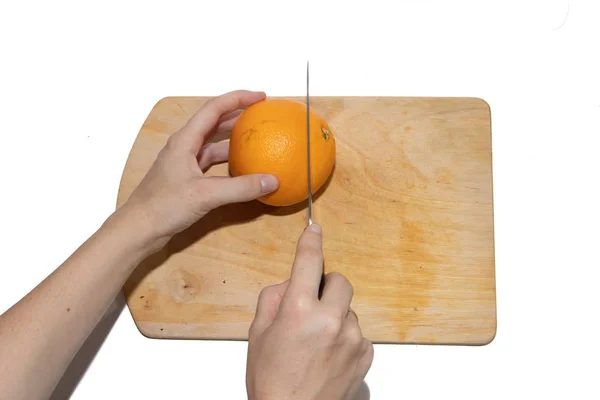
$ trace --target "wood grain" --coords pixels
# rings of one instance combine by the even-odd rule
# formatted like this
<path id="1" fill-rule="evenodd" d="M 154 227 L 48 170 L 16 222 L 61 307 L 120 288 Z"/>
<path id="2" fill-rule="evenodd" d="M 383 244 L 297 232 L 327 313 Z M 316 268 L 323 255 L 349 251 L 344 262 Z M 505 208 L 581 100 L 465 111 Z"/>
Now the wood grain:
<path id="1" fill-rule="evenodd" d="M 337 142 L 336 166 L 329 181 L 315 197 L 314 220 L 324 227 L 325 272 L 339 271 L 348 277 L 356 289 L 352 307 L 357 313 L 364 335 L 375 343 L 394 343 L 487 344 L 494 338 L 496 329 L 495 273 L 490 108 L 483 100 L 474 98 L 322 97 L 313 97 L 310 104 L 329 121 Z M 147 337 L 246 340 L 260 289 L 288 279 L 298 237 L 306 223 L 306 204 L 285 208 L 274 208 L 256 202 L 222 207 L 212 212 L 139 266 L 124 287 L 128 305 L 138 328 Z M 125 167 L 119 191 L 118 206 L 124 203 L 146 172 L 171 133 L 179 129 L 208 98 L 200 97 L 168 97 L 157 102 L 141 129 Z M 208 175 L 227 175 L 225 164 L 211 168 Z"/>

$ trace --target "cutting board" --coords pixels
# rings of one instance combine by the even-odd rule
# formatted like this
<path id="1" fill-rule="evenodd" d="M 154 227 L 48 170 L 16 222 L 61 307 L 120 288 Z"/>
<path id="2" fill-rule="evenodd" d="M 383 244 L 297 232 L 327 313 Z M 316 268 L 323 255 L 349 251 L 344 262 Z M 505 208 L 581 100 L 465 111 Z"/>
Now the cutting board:
<path id="1" fill-rule="evenodd" d="M 325 97 L 313 97 L 310 104 L 329 122 L 337 143 L 336 166 L 330 179 L 314 198 L 314 220 L 323 226 L 323 243 L 326 272 L 340 271 L 352 282 L 355 295 L 351 306 L 358 316 L 363 334 L 374 343 L 398 343 L 483 345 L 495 338 L 496 314 L 491 131 L 490 107 L 479 98 Z M 153 338 L 175 338 L 245 340 L 255 312 L 257 297 L 262 288 L 288 279 L 298 237 L 306 225 L 306 203 L 281 209 L 254 202 L 226 206 L 213 211 L 188 230 L 177 236 L 162 250 L 144 261 L 125 284 L 124 291 L 131 314 L 142 335 Z M 172 133 L 178 130 L 208 98 L 204 97 L 166 97 L 154 106 L 137 136 L 123 173 L 118 199 L 118 206 L 126 201 Z M 207 175 L 227 175 L 228 165 L 224 164 L 211 168 Z"/>

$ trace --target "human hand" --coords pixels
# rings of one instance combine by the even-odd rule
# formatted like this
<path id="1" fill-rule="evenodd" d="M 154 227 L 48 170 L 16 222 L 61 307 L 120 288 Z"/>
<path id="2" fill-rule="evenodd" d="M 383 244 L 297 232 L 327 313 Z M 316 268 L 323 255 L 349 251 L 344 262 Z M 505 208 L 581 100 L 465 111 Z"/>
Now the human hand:
<path id="1" fill-rule="evenodd" d="M 350 308 L 353 292 L 350 282 L 340 273 L 327 273 L 321 299 L 318 295 L 323 265 L 322 240 L 320 229 L 317 225 L 311 225 L 300 237 L 290 279 L 282 283 L 263 289 L 259 297 L 256 315 L 249 332 L 246 384 L 249 400 L 291 399 L 314 400 L 321 399 L 334 400 L 351 399 L 359 388 L 371 365 L 374 353 L 372 344 L 363 337 L 356 315 Z"/>
<path id="2" fill-rule="evenodd" d="M 278 179 L 271 175 L 259 174 L 236 177 L 205 177 L 203 171 L 211 165 L 227 161 L 230 143 L 224 142 L 206 144 L 215 134 L 230 131 L 241 112 L 241 109 L 264 99 L 266 95 L 262 92 L 234 91 L 212 99 L 200 108 L 180 130 L 170 136 L 165 147 L 161 150 L 147 174 L 122 208 L 136 215 L 138 223 L 150 231 L 152 246 L 161 248 L 174 235 L 184 230 L 213 209 L 225 204 L 252 200 L 278 189 Z"/>

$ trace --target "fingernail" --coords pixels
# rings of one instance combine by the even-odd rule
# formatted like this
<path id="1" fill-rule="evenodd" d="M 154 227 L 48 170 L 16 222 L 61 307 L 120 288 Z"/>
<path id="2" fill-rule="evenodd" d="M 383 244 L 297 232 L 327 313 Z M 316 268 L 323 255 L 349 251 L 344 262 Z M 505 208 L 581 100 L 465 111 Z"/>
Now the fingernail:
<path id="1" fill-rule="evenodd" d="M 273 192 L 274 191 L 278 189 L 279 183 L 276 177 L 272 175 L 264 175 L 260 177 L 261 191 L 264 194 Z"/>
<path id="2" fill-rule="evenodd" d="M 313 224 L 310 225 L 308 229 L 310 229 L 312 232 L 320 234 L 322 231 L 321 226 L 313 223 Z"/>

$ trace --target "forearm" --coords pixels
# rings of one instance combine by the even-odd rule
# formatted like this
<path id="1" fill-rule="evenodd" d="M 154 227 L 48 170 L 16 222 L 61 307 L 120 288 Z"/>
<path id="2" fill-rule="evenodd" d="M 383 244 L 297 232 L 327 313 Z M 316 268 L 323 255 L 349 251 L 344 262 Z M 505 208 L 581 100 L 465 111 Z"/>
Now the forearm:
<path id="1" fill-rule="evenodd" d="M 139 262 L 150 253 L 149 243 L 129 215 L 116 213 L 66 261 L 23 299 L 0 317 L 0 392 L 12 399 L 41 399 L 49 396 L 72 359 L 113 301 L 127 278 Z"/>

